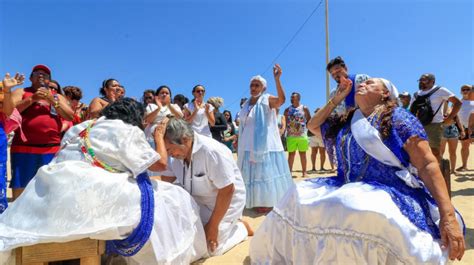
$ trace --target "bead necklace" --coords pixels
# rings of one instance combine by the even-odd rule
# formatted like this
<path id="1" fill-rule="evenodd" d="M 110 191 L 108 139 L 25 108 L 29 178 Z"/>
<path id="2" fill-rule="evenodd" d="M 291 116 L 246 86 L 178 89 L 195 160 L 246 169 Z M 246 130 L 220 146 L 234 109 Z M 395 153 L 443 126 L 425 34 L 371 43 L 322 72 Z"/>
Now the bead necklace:
<path id="1" fill-rule="evenodd" d="M 87 161 L 91 163 L 93 165 L 104 169 L 110 172 L 115 173 L 119 173 L 121 172 L 117 170 L 112 167 L 106 163 L 101 161 L 97 158 L 95 153 L 93 149 L 92 150 L 92 145 L 89 138 L 90 130 L 97 120 L 95 118 L 79 135 L 81 139 L 81 150 L 85 157 Z"/>

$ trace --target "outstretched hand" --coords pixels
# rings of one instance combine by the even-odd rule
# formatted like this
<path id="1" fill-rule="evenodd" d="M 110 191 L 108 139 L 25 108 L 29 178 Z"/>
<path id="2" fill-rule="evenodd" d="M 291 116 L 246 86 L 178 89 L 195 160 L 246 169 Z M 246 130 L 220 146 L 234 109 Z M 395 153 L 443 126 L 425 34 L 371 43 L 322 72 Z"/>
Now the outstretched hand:
<path id="1" fill-rule="evenodd" d="M 9 91 L 14 87 L 20 85 L 24 83 L 25 77 L 23 74 L 16 73 L 14 77 L 11 77 L 9 73 L 6 73 L 6 74 L 3 80 L 3 90 L 5 91 Z"/>
<path id="2" fill-rule="evenodd" d="M 169 121 L 169 118 L 165 117 L 156 127 L 154 133 L 155 138 L 158 137 L 159 137 L 163 138 L 165 134 L 168 121 Z"/>
<path id="3" fill-rule="evenodd" d="M 337 104 L 348 96 L 351 91 L 353 82 L 349 78 L 345 77 L 341 77 L 336 93 L 335 97 L 337 101 L 336 105 Z"/>

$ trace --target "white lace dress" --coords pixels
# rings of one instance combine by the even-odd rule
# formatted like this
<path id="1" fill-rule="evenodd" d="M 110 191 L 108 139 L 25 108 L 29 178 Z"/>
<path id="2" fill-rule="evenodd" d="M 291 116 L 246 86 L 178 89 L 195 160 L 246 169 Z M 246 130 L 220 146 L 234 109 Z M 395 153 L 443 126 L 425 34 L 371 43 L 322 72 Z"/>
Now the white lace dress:
<path id="1" fill-rule="evenodd" d="M 14 264 L 12 249 L 17 247 L 50 242 L 65 242 L 86 238 L 103 240 L 122 239 L 129 235 L 140 221 L 140 193 L 135 177 L 159 159 L 159 155 L 148 144 L 143 133 L 140 129 L 117 120 L 106 120 L 101 117 L 91 129 L 90 138 L 91 145 L 98 158 L 123 173 L 113 173 L 92 165 L 85 160 L 80 148 L 79 133 L 84 130 L 91 121 L 87 121 L 75 126 L 68 131 L 62 142 L 62 149 L 51 163 L 40 168 L 36 175 L 28 185 L 21 196 L 0 216 L 0 264 Z M 196 204 L 186 191 L 177 186 L 158 181 L 152 181 L 155 202 L 154 225 L 150 238 L 143 248 L 128 261 L 133 264 L 186 264 L 207 255 L 205 236 L 199 215 L 199 210 Z"/>

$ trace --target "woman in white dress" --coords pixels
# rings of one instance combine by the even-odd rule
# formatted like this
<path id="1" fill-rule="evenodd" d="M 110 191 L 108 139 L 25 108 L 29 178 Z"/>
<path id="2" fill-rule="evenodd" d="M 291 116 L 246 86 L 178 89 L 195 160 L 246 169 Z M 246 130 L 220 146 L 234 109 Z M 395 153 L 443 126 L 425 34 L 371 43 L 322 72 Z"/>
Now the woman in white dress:
<path id="1" fill-rule="evenodd" d="M 277 89 L 277 97 L 266 93 L 266 80 L 260 76 L 256 76 L 251 79 L 250 86 L 250 93 L 251 97 L 244 103 L 239 115 L 240 119 L 238 151 L 238 165 L 245 183 L 247 192 L 246 204 L 246 208 L 254 208 L 257 213 L 267 213 L 272 209 L 293 184 L 287 161 L 278 130 L 276 109 L 280 107 L 285 101 L 285 94 L 280 79 L 282 71 L 280 65 L 275 65 L 273 72 Z"/>
<path id="2" fill-rule="evenodd" d="M 191 124 L 194 131 L 204 136 L 213 137 L 209 126 L 215 126 L 214 108 L 211 104 L 204 102 L 205 89 L 203 85 L 196 85 L 192 91 L 194 98 L 190 103 L 186 103 L 183 108 L 184 115 L 184 119 Z"/>
<path id="3" fill-rule="evenodd" d="M 127 260 L 133 264 L 186 264 L 207 255 L 206 241 L 197 205 L 184 189 L 161 181 L 150 180 L 143 172 L 148 169 L 156 171 L 163 170 L 166 166 L 167 157 L 163 142 L 164 126 L 159 126 L 155 133 L 156 151 L 149 146 L 141 129 L 144 111 L 141 104 L 131 99 L 126 98 L 115 102 L 105 108 L 102 112 L 104 116 L 96 120 L 89 120 L 75 126 L 68 131 L 62 140 L 61 149 L 51 163 L 40 168 L 21 196 L 0 216 L 0 264 L 14 262 L 9 257 L 12 249 L 22 246 L 51 242 L 66 242 L 83 238 L 107 240 L 107 250 L 111 253 L 117 253 L 128 256 L 133 255 Z"/>
<path id="4" fill-rule="evenodd" d="M 388 80 L 377 78 L 367 80 L 356 88 L 355 101 L 360 108 L 351 110 L 344 119 L 329 125 L 327 119 L 336 106 L 349 94 L 353 82 L 343 77 L 336 94 L 308 123 L 308 128 L 313 131 L 321 126 L 323 137 L 336 137 L 336 153 L 338 160 L 337 176 L 304 180 L 289 191 L 264 221 L 255 234 L 250 246 L 250 256 L 252 263 L 259 264 L 443 264 L 449 259 L 461 259 L 464 252 L 463 221 L 452 205 L 437 160 L 430 150 L 425 131 L 416 117 L 396 105 L 397 93 L 396 88 Z"/>
<path id="5" fill-rule="evenodd" d="M 145 129 L 145 135 L 148 141 L 153 148 L 155 145 L 153 133 L 157 125 L 166 117 L 171 114 L 178 118 L 182 118 L 183 114 L 179 106 L 171 103 L 172 94 L 171 89 L 167 86 L 163 85 L 156 90 L 153 103 L 148 104 L 145 109 L 145 124 L 148 124 Z"/>

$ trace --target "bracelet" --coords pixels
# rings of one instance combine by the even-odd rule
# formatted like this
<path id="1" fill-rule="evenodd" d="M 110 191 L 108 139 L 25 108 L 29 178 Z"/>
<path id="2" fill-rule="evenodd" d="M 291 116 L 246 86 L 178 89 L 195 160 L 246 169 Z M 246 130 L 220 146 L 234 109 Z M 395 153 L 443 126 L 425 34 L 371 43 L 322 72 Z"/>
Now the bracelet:
<path id="1" fill-rule="evenodd" d="M 328 102 L 328 104 L 330 104 L 334 106 L 334 107 L 338 107 L 337 106 L 333 101 L 331 98 Z"/>
<path id="2" fill-rule="evenodd" d="M 54 103 L 54 108 L 58 109 L 60 107 L 59 100 L 55 100 Z"/>

